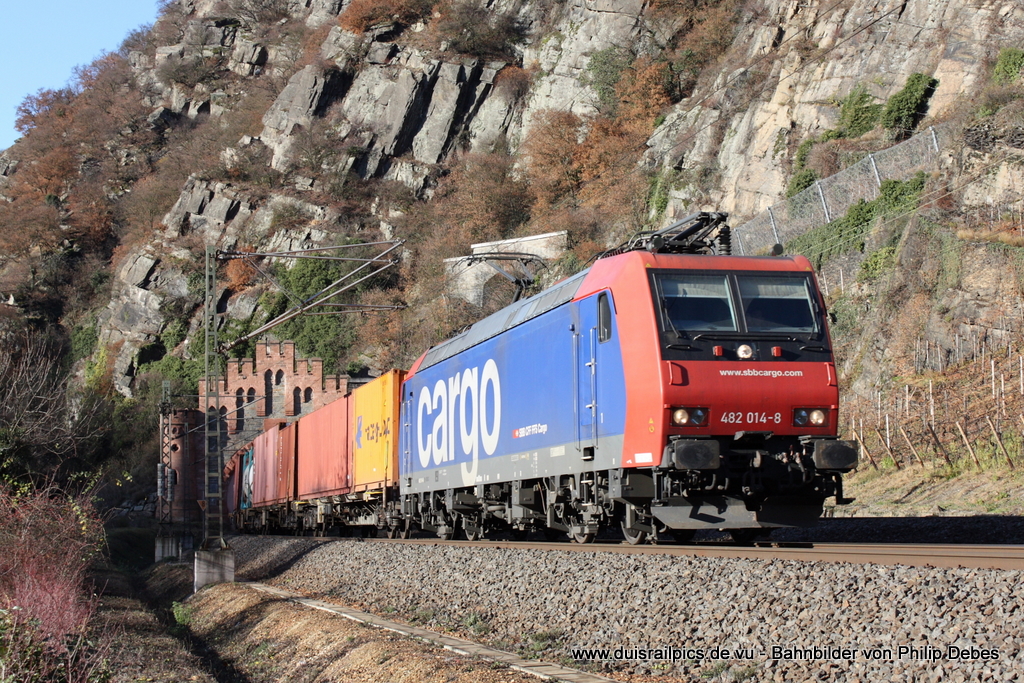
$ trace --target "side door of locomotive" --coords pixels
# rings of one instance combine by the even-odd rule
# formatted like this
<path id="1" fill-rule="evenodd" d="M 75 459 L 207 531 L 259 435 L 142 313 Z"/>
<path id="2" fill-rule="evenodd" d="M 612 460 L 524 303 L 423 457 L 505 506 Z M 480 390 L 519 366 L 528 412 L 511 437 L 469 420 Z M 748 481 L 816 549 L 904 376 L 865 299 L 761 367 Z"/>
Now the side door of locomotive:
<path id="1" fill-rule="evenodd" d="M 401 424 L 401 433 L 399 439 L 400 460 L 399 471 L 396 476 L 402 489 L 411 484 L 412 470 L 413 465 L 412 460 L 412 417 L 413 403 L 412 398 L 413 392 L 403 381 L 400 385 L 399 395 L 401 405 L 399 415 L 399 420 Z"/>
<path id="2" fill-rule="evenodd" d="M 609 292 L 605 291 L 575 303 L 573 330 L 574 378 L 577 422 L 576 429 L 577 449 L 585 460 L 591 460 L 598 445 L 600 428 L 601 376 L 605 344 L 612 337 L 612 304 Z"/>
<path id="3" fill-rule="evenodd" d="M 596 405 L 594 398 L 596 386 L 596 365 L 594 355 L 596 340 L 596 312 L 591 298 L 573 303 L 571 332 L 573 336 L 573 379 L 575 404 L 574 409 L 574 427 L 577 452 L 585 458 L 588 451 L 592 454 L 595 444 L 596 434 L 594 420 Z"/>

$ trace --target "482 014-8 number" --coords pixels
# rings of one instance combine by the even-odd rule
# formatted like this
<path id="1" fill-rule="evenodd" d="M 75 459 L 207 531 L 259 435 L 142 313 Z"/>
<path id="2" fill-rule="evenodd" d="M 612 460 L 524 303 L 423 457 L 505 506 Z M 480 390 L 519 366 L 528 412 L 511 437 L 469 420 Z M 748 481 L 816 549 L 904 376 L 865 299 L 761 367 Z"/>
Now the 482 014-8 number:
<path id="1" fill-rule="evenodd" d="M 765 424 L 769 423 L 778 424 L 782 423 L 782 414 L 777 412 L 773 414 L 752 411 L 752 412 L 724 412 L 720 421 L 724 424 L 737 424 L 741 423 L 754 424 Z"/>

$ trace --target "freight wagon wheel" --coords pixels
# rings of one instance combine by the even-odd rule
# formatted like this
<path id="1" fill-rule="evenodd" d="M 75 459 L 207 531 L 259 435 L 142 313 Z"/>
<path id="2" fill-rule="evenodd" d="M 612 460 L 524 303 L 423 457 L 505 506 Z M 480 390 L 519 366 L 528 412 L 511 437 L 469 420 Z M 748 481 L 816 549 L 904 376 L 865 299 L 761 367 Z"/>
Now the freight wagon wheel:
<path id="1" fill-rule="evenodd" d="M 400 534 L 400 529 L 396 526 L 388 526 L 386 529 L 386 535 L 388 539 L 394 539 L 399 538 Z"/>
<path id="2" fill-rule="evenodd" d="M 399 528 L 398 533 L 399 538 L 403 539 L 407 539 L 411 538 L 413 532 L 411 523 L 407 522 L 404 527 Z"/>
<path id="3" fill-rule="evenodd" d="M 624 521 L 621 524 L 622 532 L 627 542 L 631 545 L 637 545 L 644 544 L 648 538 L 648 532 L 637 530 L 629 528 Z"/>

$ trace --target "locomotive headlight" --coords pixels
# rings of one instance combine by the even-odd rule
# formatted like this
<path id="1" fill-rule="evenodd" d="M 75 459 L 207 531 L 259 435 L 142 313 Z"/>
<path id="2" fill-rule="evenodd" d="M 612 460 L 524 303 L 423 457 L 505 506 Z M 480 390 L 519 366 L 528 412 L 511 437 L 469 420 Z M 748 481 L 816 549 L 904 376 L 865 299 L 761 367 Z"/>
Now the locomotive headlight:
<path id="1" fill-rule="evenodd" d="M 672 421 L 675 425 L 682 426 L 688 424 L 690 420 L 689 412 L 686 409 L 680 408 L 673 411 L 672 416 Z"/>
<path id="2" fill-rule="evenodd" d="M 698 426 L 703 425 L 707 418 L 708 412 L 706 408 L 693 408 L 690 414 L 690 418 L 693 425 Z"/>
<path id="3" fill-rule="evenodd" d="M 796 426 L 809 426 L 820 427 L 827 424 L 827 409 L 798 408 L 794 410 L 793 417 L 793 424 Z"/>
<path id="4" fill-rule="evenodd" d="M 737 354 L 738 358 L 746 360 L 751 359 L 753 355 L 753 351 L 752 347 L 746 344 L 741 344 L 737 349 Z"/>

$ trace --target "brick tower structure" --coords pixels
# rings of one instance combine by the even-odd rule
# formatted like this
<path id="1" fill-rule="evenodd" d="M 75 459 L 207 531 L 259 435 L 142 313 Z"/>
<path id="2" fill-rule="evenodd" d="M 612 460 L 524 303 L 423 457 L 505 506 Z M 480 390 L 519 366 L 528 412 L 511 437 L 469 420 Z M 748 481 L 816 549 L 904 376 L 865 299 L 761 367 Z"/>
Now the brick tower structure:
<path id="1" fill-rule="evenodd" d="M 257 344 L 255 359 L 228 359 L 225 373 L 218 388 L 219 401 L 210 396 L 205 407 L 215 407 L 225 416 L 229 434 L 262 429 L 262 422 L 271 419 L 289 419 L 299 417 L 342 397 L 348 392 L 349 377 L 345 375 L 324 375 L 322 359 L 296 359 L 294 341 L 262 342 Z M 207 397 L 205 379 L 199 381 L 199 397 Z"/>

